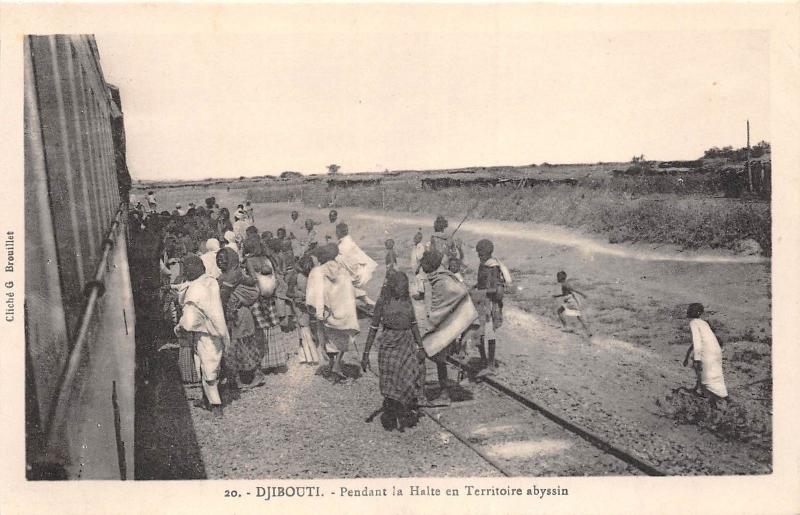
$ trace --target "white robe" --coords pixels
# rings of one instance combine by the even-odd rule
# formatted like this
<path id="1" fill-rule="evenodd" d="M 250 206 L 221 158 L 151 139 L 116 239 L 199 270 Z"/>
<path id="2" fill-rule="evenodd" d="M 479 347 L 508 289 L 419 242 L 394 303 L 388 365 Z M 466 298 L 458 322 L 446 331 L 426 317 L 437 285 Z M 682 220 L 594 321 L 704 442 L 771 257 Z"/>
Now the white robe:
<path id="1" fill-rule="evenodd" d="M 412 273 L 417 273 L 420 265 L 420 261 L 426 249 L 425 245 L 421 242 L 414 245 L 411 252 L 410 265 Z"/>
<path id="2" fill-rule="evenodd" d="M 370 280 L 377 266 L 376 262 L 360 249 L 349 234 L 340 239 L 338 243 L 339 254 L 336 258 L 336 261 L 343 266 L 350 275 L 354 286 L 360 289 L 364 287 Z"/>
<path id="3" fill-rule="evenodd" d="M 231 343 L 220 298 L 219 286 L 216 280 L 205 273 L 193 281 L 177 285 L 178 299 L 183 308 L 183 312 L 177 326 L 191 334 L 194 342 L 194 355 L 196 367 L 200 370 L 202 378 L 202 386 L 206 396 L 212 405 L 221 405 L 221 399 L 218 389 L 217 380 L 224 349 Z"/>
<path id="4" fill-rule="evenodd" d="M 206 274 L 215 279 L 221 275 L 221 271 L 216 263 L 216 257 L 218 250 L 208 251 L 202 254 L 200 257 L 205 267 Z"/>
<path id="5" fill-rule="evenodd" d="M 360 330 L 356 310 L 354 289 L 349 274 L 337 261 L 330 261 L 324 264 L 314 267 L 309 274 L 306 289 L 306 304 L 315 309 L 315 317 L 323 323 L 323 335 L 327 341 L 322 342 L 328 352 L 346 352 L 351 346 L 355 336 Z"/>
<path id="6" fill-rule="evenodd" d="M 717 339 L 707 322 L 699 318 L 693 319 L 689 323 L 692 335 L 693 343 L 693 360 L 702 362 L 701 382 L 711 392 L 720 397 L 727 397 L 728 392 L 724 380 L 722 366 L 722 351 Z"/>

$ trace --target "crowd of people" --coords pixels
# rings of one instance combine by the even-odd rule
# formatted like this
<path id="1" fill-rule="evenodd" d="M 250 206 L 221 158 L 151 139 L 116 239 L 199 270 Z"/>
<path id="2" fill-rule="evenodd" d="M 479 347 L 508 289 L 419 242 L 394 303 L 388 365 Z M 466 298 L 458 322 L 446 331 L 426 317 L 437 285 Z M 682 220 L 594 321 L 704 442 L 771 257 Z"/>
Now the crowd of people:
<path id="1" fill-rule="evenodd" d="M 513 280 L 507 267 L 494 256 L 494 242 L 480 239 L 475 247 L 479 263 L 475 284 L 468 287 L 464 278 L 464 249 L 460 240 L 445 232 L 449 223 L 441 215 L 434 220 L 432 237 L 426 244 L 421 228 L 414 236 L 409 259 L 411 278 L 399 265 L 394 239 L 386 239 L 386 274 L 377 300 L 371 300 L 366 291 L 378 264 L 357 245 L 335 209 L 330 211 L 327 224 L 305 219 L 301 224 L 298 210 L 274 232 L 258 229 L 250 202 L 239 204 L 232 215 L 211 196 L 201 205 L 176 206 L 172 211 L 158 211 L 152 191 L 144 203 L 131 204 L 129 226 L 134 239 L 157 254 L 159 275 L 158 302 L 160 316 L 174 330 L 179 366 L 184 383 L 201 383 L 204 397 L 200 405 L 221 418 L 224 404 L 219 386 L 235 391 L 262 386 L 268 373 L 286 371 L 290 356 L 296 352 L 300 363 L 316 365 L 326 361 L 325 376 L 335 383 L 348 379 L 343 370 L 343 355 L 357 348 L 356 339 L 360 331 L 358 317 L 372 317 L 360 362 L 365 373 L 370 367 L 370 352 L 377 343 L 380 393 L 384 398 L 380 413 L 384 428 L 404 430 L 417 422 L 419 407 L 427 402 L 424 390 L 426 358 L 435 364 L 439 386 L 435 399 L 449 404 L 454 382 L 448 378 L 447 357 L 465 358 L 468 348 L 478 349 L 478 373 L 492 373 L 499 365 L 496 356 L 498 330 L 503 326 L 503 299 Z M 699 319 L 703 306 L 693 304 L 690 311 L 697 390 L 704 389 L 718 402 L 727 396 L 722 376 L 720 348 L 710 328 Z M 590 337 L 590 329 L 582 316 L 581 304 L 585 294 L 575 288 L 562 270 L 556 275 L 561 291 L 557 315 L 566 329 L 568 316 L 576 319 Z"/>

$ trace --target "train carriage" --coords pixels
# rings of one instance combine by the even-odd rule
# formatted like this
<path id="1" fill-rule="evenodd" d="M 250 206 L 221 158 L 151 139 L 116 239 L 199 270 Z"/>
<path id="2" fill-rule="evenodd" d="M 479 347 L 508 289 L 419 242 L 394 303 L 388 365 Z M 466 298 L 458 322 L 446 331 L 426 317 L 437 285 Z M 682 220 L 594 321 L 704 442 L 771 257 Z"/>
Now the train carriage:
<path id="1" fill-rule="evenodd" d="M 124 128 L 119 91 L 105 82 L 94 37 L 85 35 L 26 36 L 24 53 L 25 251 L 26 431 L 27 478 L 32 479 L 124 479 L 133 476 L 134 384 L 135 355 L 134 332 L 135 319 L 127 257 L 127 203 L 130 179 L 125 161 Z"/>

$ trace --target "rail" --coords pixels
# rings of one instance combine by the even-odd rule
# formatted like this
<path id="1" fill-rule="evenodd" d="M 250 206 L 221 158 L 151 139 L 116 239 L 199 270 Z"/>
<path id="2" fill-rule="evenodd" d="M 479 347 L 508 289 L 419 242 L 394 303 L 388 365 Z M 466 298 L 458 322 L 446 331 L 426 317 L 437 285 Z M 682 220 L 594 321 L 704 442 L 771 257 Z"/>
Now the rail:
<path id="1" fill-rule="evenodd" d="M 531 409 L 540 413 L 552 421 L 584 439 L 594 446 L 606 453 L 611 455 L 651 476 L 666 476 L 667 474 L 651 464 L 635 456 L 628 450 L 608 442 L 600 436 L 556 413 L 543 405 L 528 398 L 489 376 L 480 376 L 481 381 L 508 397 Z M 471 372 L 468 366 L 452 358 L 448 358 L 449 363 L 466 372 Z"/>
<path id="2" fill-rule="evenodd" d="M 98 299 L 106 292 L 103 280 L 108 269 L 108 262 L 115 240 L 117 231 L 121 224 L 121 218 L 125 210 L 125 203 L 121 203 L 119 207 L 103 242 L 103 251 L 92 279 L 84 287 L 85 304 L 79 319 L 78 330 L 71 345 L 66 368 L 60 380 L 52 410 L 52 415 L 48 418 L 47 435 L 47 448 L 57 448 L 60 443 L 59 431 L 65 422 L 70 404 L 70 397 L 75 379 L 79 371 L 87 345 L 90 324 L 95 313 Z"/>

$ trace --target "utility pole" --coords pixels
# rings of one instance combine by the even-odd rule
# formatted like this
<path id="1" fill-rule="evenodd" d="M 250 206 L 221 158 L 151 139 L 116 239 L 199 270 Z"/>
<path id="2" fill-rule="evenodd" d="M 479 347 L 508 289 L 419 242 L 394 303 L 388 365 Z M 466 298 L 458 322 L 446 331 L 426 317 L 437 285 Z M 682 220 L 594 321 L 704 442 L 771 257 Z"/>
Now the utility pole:
<path id="1" fill-rule="evenodd" d="M 747 141 L 746 168 L 748 180 L 748 186 L 751 193 L 753 192 L 753 181 L 750 161 L 751 157 L 750 136 L 750 127 L 749 120 L 748 118 L 746 128 L 747 126 Z"/>

